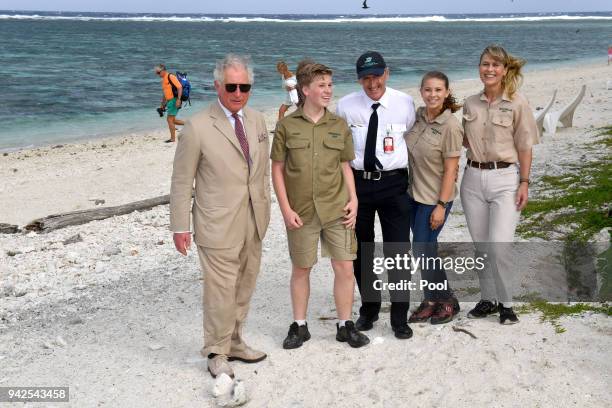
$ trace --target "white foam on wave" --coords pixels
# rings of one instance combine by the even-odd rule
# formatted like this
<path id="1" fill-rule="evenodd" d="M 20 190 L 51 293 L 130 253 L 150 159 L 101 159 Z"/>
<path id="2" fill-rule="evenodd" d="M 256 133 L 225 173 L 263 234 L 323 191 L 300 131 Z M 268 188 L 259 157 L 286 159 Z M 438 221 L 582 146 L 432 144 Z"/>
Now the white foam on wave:
<path id="1" fill-rule="evenodd" d="M 306 18 L 298 19 L 265 17 L 259 16 L 254 17 L 244 16 L 164 16 L 93 16 L 89 15 L 81 16 L 44 15 L 32 14 L 1 14 L 0 20 L 68 20 L 91 21 L 110 21 L 173 22 L 232 22 L 239 23 L 262 22 L 297 23 L 413 23 L 442 22 L 520 22 L 566 20 L 612 20 L 612 16 L 601 16 L 595 15 L 587 16 L 565 15 L 510 16 L 490 17 L 447 17 L 439 15 L 425 16 L 389 16 L 379 17 L 375 16 L 353 17 L 340 16 L 333 18 Z"/>
<path id="2" fill-rule="evenodd" d="M 435 16 L 412 17 L 402 16 L 374 17 L 376 16 L 366 17 L 342 17 L 331 19 L 308 19 L 292 20 L 298 22 L 315 23 L 319 23 L 323 22 L 328 23 L 363 22 L 373 23 L 404 22 L 404 23 L 423 22 L 438 22 L 453 21 L 443 16 L 433 15 Z"/>
<path id="3" fill-rule="evenodd" d="M 559 20 L 612 20 L 612 16 L 581 16 L 561 15 L 556 16 L 532 16 L 510 17 L 502 17 L 480 18 L 469 18 L 467 17 L 463 19 L 449 20 L 450 21 L 460 21 L 479 22 L 483 22 L 526 21 L 536 21 Z"/>
<path id="4" fill-rule="evenodd" d="M 180 16 L 169 16 L 165 17 L 151 16 L 110 17 L 108 16 L 70 16 L 26 15 L 10 15 L 2 14 L 0 16 L 0 20 L 8 20 L 12 19 L 17 20 L 66 20 L 89 21 L 129 21 L 158 22 L 176 21 L 181 22 L 206 22 L 219 21 L 219 19 L 204 16 L 200 17 Z"/>

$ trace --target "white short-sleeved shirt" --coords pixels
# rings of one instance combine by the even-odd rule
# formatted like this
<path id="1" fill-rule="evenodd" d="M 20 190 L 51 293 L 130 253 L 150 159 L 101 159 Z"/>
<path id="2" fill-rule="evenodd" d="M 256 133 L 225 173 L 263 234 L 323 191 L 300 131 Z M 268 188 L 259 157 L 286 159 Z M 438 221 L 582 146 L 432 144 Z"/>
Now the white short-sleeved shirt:
<path id="1" fill-rule="evenodd" d="M 298 103 L 299 101 L 298 93 L 296 88 L 297 86 L 297 80 L 295 76 L 285 79 L 281 74 L 282 82 L 282 86 L 284 90 L 288 87 L 292 89 L 287 91 L 283 104 L 287 106 L 291 106 Z"/>
<path id="2" fill-rule="evenodd" d="M 285 87 L 289 87 L 293 88 L 297 86 L 297 81 L 295 76 L 286 79 L 283 79 L 283 86 Z"/>
<path id="3" fill-rule="evenodd" d="M 337 115 L 345 119 L 351 129 L 355 151 L 355 159 L 350 163 L 353 168 L 359 170 L 364 170 L 364 156 L 369 120 L 373 111 L 371 107 L 375 102 L 382 105 L 377 109 L 378 119 L 378 130 L 376 148 L 376 156 L 382 165 L 384 171 L 408 168 L 408 153 L 406 144 L 403 136 L 405 132 L 411 129 L 415 121 L 415 107 L 412 97 L 400 91 L 387 87 L 385 93 L 379 101 L 374 101 L 362 90 L 347 95 L 340 99 L 336 108 Z M 393 150 L 385 152 L 384 145 L 384 139 L 388 136 L 393 138 Z"/>

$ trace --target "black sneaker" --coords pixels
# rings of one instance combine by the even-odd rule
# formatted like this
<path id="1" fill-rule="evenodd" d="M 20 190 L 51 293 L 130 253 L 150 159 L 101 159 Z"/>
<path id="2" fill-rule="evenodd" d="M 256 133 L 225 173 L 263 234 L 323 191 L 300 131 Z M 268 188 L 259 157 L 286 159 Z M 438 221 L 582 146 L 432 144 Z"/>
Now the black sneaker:
<path id="1" fill-rule="evenodd" d="M 379 319 L 378 315 L 374 316 L 375 317 L 370 318 L 366 316 L 360 315 L 356 322 L 355 323 L 356 328 L 360 331 L 367 331 L 372 329 L 373 327 L 373 323 Z"/>
<path id="2" fill-rule="evenodd" d="M 369 338 L 365 335 L 361 333 L 356 329 L 355 324 L 351 321 L 346 321 L 345 326 L 340 327 L 338 323 L 336 324 L 337 330 L 336 340 L 340 342 L 348 342 L 349 345 L 354 348 L 358 348 L 367 345 L 369 342 Z"/>
<path id="3" fill-rule="evenodd" d="M 500 324 L 506 325 L 515 324 L 519 321 L 517 317 L 512 308 L 512 307 L 507 308 L 503 306 L 500 302 L 499 307 L 499 318 Z"/>
<path id="4" fill-rule="evenodd" d="M 308 341 L 311 337 L 308 328 L 307 323 L 302 326 L 298 325 L 297 322 L 293 322 L 290 326 L 288 334 L 286 338 L 284 339 L 283 344 L 283 349 L 293 349 L 301 347 L 305 341 Z"/>
<path id="5" fill-rule="evenodd" d="M 483 318 L 491 314 L 494 314 L 498 312 L 498 305 L 489 301 L 481 300 L 476 305 L 472 310 L 468 312 L 467 317 L 470 318 Z"/>

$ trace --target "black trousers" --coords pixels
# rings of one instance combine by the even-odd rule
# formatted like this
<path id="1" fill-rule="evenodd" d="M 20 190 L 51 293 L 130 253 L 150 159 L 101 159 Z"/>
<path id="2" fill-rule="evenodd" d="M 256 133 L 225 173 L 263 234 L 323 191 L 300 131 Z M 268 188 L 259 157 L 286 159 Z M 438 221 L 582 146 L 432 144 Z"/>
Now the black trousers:
<path id="1" fill-rule="evenodd" d="M 354 262 L 354 272 L 362 299 L 362 304 L 360 308 L 360 315 L 372 318 L 379 313 L 381 306 L 381 292 L 374 289 L 374 281 L 381 278 L 373 272 L 374 245 L 375 237 L 375 216 L 377 212 L 381 224 L 384 256 L 393 258 L 397 255 L 404 256 L 410 250 L 410 199 L 407 193 L 408 177 L 406 172 L 387 177 L 383 176 L 380 180 L 366 180 L 356 175 L 355 180 L 358 199 L 358 209 L 356 225 L 356 234 L 358 242 L 357 258 Z M 391 325 L 396 327 L 407 323 L 407 316 L 409 309 L 409 290 L 400 291 L 391 291 Z M 410 280 L 411 275 L 409 270 L 394 269 L 387 269 L 388 281 L 396 283 L 402 280 Z"/>

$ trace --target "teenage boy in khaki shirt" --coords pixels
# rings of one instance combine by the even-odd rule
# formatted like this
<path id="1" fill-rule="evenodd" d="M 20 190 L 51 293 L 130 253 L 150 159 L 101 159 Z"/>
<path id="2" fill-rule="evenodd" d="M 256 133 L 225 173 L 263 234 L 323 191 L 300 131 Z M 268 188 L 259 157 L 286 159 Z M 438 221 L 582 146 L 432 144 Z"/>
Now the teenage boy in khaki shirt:
<path id="1" fill-rule="evenodd" d="M 352 347 L 360 347 L 369 343 L 368 337 L 359 332 L 350 318 L 352 309 L 354 288 L 353 261 L 356 257 L 356 239 L 354 233 L 357 209 L 357 201 L 353 175 L 349 162 L 355 158 L 351 133 L 345 121 L 327 110 L 332 94 L 332 72 L 327 66 L 304 60 L 298 67 L 297 74 L 298 88 L 303 97 L 299 108 L 278 123 L 272 147 L 272 176 L 274 187 L 287 229 L 288 244 L 292 263 L 291 292 L 294 322 L 290 326 L 288 334 L 283 343 L 285 349 L 297 348 L 310 338 L 306 318 L 310 290 L 309 273 L 316 262 L 319 236 L 322 242 L 322 256 L 331 256 L 331 263 L 335 274 L 334 285 L 334 294 L 338 316 L 336 341 L 347 342 Z"/>

